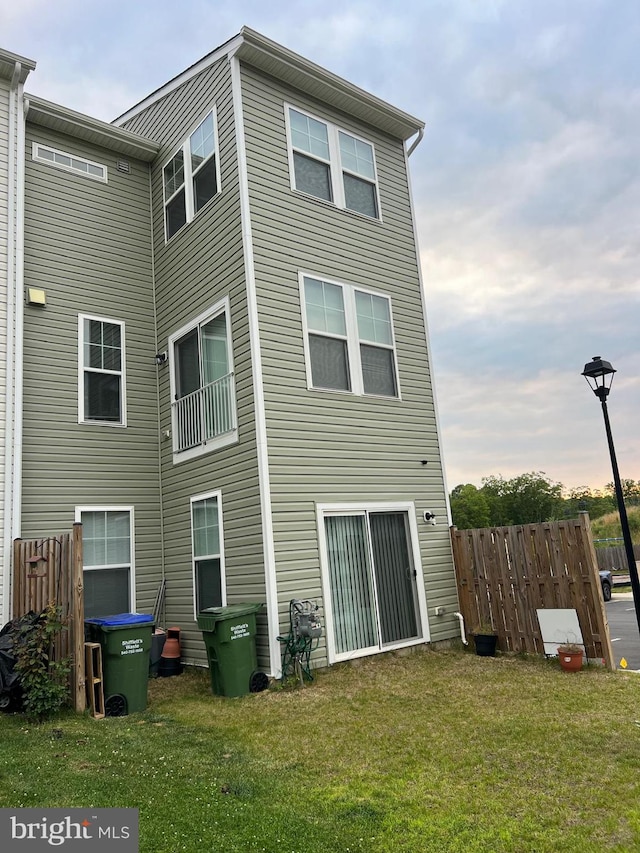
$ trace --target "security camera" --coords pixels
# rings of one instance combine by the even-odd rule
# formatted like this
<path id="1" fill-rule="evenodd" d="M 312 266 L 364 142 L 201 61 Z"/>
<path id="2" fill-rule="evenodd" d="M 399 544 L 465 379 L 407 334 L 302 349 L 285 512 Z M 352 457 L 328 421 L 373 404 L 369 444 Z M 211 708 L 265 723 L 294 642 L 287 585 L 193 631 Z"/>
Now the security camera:
<path id="1" fill-rule="evenodd" d="M 429 511 L 424 511 L 423 516 L 425 522 L 430 522 L 434 527 L 436 524 L 436 518 L 435 514 Z"/>

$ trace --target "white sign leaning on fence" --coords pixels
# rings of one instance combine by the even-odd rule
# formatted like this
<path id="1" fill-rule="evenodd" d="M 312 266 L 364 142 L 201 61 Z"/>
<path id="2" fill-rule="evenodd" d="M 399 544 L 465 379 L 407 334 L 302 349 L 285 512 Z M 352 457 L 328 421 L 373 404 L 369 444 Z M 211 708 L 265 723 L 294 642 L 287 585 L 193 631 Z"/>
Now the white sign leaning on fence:
<path id="1" fill-rule="evenodd" d="M 558 645 L 569 643 L 580 645 L 584 648 L 584 642 L 579 623 L 576 609 L 537 609 L 536 611 L 543 641 L 545 654 L 549 656 L 557 655 Z"/>

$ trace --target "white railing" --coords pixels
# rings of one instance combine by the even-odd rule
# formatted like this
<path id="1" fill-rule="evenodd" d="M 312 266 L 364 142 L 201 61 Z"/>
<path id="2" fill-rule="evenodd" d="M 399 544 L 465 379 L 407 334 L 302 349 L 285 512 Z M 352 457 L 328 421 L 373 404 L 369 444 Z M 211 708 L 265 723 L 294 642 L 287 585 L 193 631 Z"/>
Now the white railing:
<path id="1" fill-rule="evenodd" d="M 235 388 L 233 372 L 173 402 L 174 420 L 174 452 L 181 452 L 203 444 L 216 437 L 232 431 L 236 427 L 235 412 Z"/>

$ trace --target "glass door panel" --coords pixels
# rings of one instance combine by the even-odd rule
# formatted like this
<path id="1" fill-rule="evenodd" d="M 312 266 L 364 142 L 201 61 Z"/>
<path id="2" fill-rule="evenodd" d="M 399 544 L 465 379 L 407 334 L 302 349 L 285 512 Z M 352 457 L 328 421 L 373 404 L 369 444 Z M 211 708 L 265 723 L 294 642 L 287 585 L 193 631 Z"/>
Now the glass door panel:
<path id="1" fill-rule="evenodd" d="M 406 512 L 394 513 L 370 513 L 369 518 L 381 633 L 382 645 L 395 643 L 419 636 L 416 609 L 415 573 L 409 550 Z"/>
<path id="2" fill-rule="evenodd" d="M 375 604 L 366 527 L 366 516 L 362 515 L 327 516 L 325 520 L 336 653 L 341 654 L 378 646 L 378 637 L 375 610 Z"/>

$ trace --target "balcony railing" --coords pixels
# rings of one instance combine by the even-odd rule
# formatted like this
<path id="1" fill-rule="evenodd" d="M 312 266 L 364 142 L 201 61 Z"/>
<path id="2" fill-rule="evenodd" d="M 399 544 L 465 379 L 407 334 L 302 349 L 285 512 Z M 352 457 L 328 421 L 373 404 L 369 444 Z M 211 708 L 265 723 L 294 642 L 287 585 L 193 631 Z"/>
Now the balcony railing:
<path id="1" fill-rule="evenodd" d="M 205 444 L 212 439 L 234 430 L 236 426 L 235 407 L 235 386 L 233 372 L 173 402 L 174 420 L 174 451 L 181 452 Z"/>

